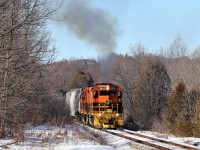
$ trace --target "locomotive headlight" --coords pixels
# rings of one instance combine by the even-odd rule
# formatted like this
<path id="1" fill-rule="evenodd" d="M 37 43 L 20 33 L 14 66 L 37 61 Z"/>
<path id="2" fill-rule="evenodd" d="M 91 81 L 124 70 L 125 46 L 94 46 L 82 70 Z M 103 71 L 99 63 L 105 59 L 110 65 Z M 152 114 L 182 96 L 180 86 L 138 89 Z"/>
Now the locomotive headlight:
<path id="1" fill-rule="evenodd" d="M 116 113 L 116 117 L 120 116 L 118 115 L 120 114 Z"/>
<path id="2" fill-rule="evenodd" d="M 106 88 L 106 90 L 109 90 L 109 85 L 107 85 Z"/>

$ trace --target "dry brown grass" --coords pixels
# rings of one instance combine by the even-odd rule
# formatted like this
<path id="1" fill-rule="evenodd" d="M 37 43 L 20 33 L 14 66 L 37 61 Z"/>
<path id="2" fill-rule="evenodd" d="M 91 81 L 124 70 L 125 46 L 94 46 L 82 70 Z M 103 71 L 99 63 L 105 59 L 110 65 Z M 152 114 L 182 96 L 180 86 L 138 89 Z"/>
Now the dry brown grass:
<path id="1" fill-rule="evenodd" d="M 24 130 L 24 126 L 22 125 L 16 125 L 15 128 L 14 135 L 14 139 L 18 145 L 19 144 L 22 142 L 24 142 L 25 138 Z"/>
<path id="2" fill-rule="evenodd" d="M 154 120 L 152 127 L 152 131 L 153 131 L 161 133 L 169 133 L 170 132 L 169 129 L 165 123 L 159 120 Z"/>

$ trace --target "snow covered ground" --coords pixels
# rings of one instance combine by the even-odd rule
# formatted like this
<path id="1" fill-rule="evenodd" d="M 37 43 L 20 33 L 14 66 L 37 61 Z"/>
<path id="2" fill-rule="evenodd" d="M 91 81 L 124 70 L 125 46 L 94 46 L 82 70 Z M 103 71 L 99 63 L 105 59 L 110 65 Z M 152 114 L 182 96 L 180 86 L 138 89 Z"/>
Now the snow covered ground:
<path id="1" fill-rule="evenodd" d="M 29 126 L 27 128 L 24 132 L 24 140 L 17 142 L 14 140 L 0 140 L 0 149 L 4 149 L 4 148 L 16 150 L 73 150 L 122 150 L 141 149 L 139 150 L 146 149 L 153 149 L 140 144 L 137 144 L 128 140 L 112 135 L 108 133 L 102 132 L 95 129 L 91 129 L 86 126 L 79 126 L 75 124 L 73 125 L 66 125 L 65 128 L 58 127 L 46 125 L 36 126 L 35 127 Z M 140 131 L 140 133 L 151 136 L 156 137 L 164 138 L 174 142 L 185 143 L 193 145 L 198 145 L 200 142 L 200 138 L 180 138 L 167 134 L 162 134 L 155 132 L 144 131 Z M 200 146 L 197 147 L 200 149 Z"/>

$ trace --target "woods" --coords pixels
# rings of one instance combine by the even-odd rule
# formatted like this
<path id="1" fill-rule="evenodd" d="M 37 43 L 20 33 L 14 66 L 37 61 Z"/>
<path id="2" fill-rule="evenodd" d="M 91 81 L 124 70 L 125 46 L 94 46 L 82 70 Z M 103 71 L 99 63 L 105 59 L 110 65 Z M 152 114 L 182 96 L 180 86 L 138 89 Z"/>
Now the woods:
<path id="1" fill-rule="evenodd" d="M 42 1 L 38 0 L 10 0 L 12 1 L 1 0 L 0 3 L 0 57 L 0 82 L 1 80 L 0 89 L 0 137 L 2 138 L 10 136 L 12 137 L 17 124 L 23 125 L 27 122 L 32 122 L 34 118 L 38 121 L 44 120 L 44 115 L 40 114 L 47 112 L 47 100 L 53 99 L 52 86 L 48 78 L 47 66 L 51 60 L 55 52 L 55 48 L 50 46 L 51 42 L 50 35 L 45 29 L 46 19 L 52 14 L 54 10 L 49 8 L 49 2 L 45 0 Z"/>

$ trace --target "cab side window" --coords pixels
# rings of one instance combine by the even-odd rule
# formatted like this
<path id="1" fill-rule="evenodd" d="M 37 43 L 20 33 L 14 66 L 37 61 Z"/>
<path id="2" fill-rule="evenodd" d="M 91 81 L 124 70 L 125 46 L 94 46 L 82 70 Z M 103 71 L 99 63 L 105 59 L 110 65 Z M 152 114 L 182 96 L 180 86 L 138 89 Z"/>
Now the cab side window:
<path id="1" fill-rule="evenodd" d="M 86 96 L 86 95 L 85 91 L 83 94 L 82 92 L 82 99 L 85 100 Z"/>
<path id="2" fill-rule="evenodd" d="M 98 91 L 94 91 L 94 98 L 98 98 Z"/>

